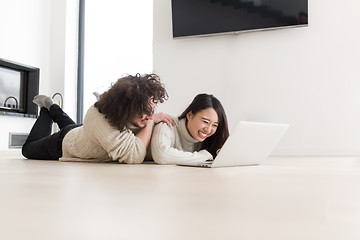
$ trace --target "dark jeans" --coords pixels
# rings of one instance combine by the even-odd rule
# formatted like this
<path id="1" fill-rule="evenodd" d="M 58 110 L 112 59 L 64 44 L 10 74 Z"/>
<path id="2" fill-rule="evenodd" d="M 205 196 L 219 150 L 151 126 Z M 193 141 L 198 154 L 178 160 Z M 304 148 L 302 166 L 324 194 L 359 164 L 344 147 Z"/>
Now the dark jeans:
<path id="1" fill-rule="evenodd" d="M 29 135 L 22 148 L 22 152 L 23 156 L 29 159 L 57 160 L 62 157 L 62 141 L 66 134 L 72 129 L 81 126 L 81 124 L 76 124 L 58 105 L 54 104 L 50 107 L 50 112 L 45 108 L 41 108 L 39 117 L 37 119 Z M 60 131 L 51 135 L 52 125 L 53 122 L 57 123 L 60 129 Z"/>

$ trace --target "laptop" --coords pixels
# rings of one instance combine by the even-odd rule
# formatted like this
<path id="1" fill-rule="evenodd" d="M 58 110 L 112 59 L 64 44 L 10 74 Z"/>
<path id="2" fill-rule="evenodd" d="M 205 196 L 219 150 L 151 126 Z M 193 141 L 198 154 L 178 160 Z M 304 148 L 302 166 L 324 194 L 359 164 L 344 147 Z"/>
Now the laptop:
<path id="1" fill-rule="evenodd" d="M 270 123 L 256 122 L 240 121 L 237 125 L 234 131 L 228 138 L 215 159 L 212 161 L 209 160 L 202 163 L 191 163 L 177 164 L 183 166 L 206 167 L 214 168 L 219 167 L 247 166 L 252 165 L 257 165 L 263 163 L 265 159 L 269 156 L 284 134 L 289 126 L 288 124 Z"/>

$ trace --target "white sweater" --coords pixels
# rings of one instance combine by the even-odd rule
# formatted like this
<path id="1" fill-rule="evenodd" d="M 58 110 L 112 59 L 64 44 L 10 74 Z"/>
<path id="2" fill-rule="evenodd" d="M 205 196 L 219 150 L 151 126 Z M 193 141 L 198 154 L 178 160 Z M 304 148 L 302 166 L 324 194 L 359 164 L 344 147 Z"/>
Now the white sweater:
<path id="1" fill-rule="evenodd" d="M 85 116 L 83 126 L 73 129 L 66 134 L 63 140 L 62 146 L 63 150 L 63 156 L 59 161 L 75 161 L 98 162 L 106 162 L 117 161 L 127 163 L 142 163 L 146 154 L 146 148 L 144 144 L 139 138 L 135 136 L 133 131 L 128 128 L 120 131 L 110 125 L 104 114 L 102 114 L 93 106 L 91 106 Z"/>
<path id="2" fill-rule="evenodd" d="M 174 126 L 169 126 L 164 123 L 160 123 L 155 126 L 153 132 L 151 143 L 151 151 L 152 157 L 155 162 L 159 164 L 173 164 L 191 162 L 203 162 L 214 157 L 207 151 L 203 150 L 197 151 L 201 143 L 197 140 L 192 137 L 187 130 L 186 125 L 186 119 L 177 120 L 177 118 L 173 118 L 174 120 Z"/>

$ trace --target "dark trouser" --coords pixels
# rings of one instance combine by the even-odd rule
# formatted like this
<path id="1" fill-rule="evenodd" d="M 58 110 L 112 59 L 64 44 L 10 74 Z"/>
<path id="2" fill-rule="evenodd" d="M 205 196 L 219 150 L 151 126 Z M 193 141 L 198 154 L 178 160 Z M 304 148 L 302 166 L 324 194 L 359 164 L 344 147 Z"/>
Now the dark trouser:
<path id="1" fill-rule="evenodd" d="M 53 160 L 57 160 L 62 157 L 62 141 L 66 134 L 72 129 L 81 126 L 81 124 L 77 124 L 65 113 L 62 110 L 58 105 L 54 104 L 50 107 L 50 112 L 45 108 L 41 108 L 40 115 L 36 121 L 29 135 L 22 148 L 22 152 L 23 156 L 29 159 L 38 159 Z M 52 125 L 53 122 L 57 123 L 60 129 L 60 131 L 51 135 Z"/>

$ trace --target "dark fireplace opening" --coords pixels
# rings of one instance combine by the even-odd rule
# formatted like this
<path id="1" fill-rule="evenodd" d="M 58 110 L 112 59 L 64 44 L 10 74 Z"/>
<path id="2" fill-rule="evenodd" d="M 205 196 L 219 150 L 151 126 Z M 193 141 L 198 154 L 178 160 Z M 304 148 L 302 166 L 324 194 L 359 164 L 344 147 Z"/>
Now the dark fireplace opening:
<path id="1" fill-rule="evenodd" d="M 33 67 L 3 59 L 0 58 L 0 115 L 9 115 L 27 117 L 31 117 L 35 118 L 38 113 L 38 107 L 32 101 L 34 96 L 38 95 L 39 89 L 39 68 Z"/>

